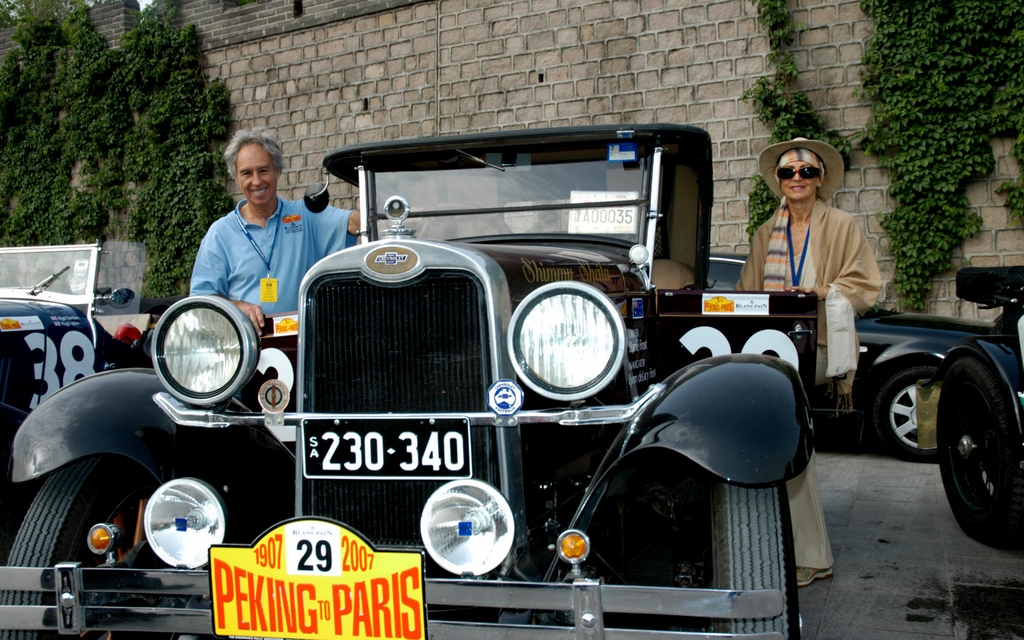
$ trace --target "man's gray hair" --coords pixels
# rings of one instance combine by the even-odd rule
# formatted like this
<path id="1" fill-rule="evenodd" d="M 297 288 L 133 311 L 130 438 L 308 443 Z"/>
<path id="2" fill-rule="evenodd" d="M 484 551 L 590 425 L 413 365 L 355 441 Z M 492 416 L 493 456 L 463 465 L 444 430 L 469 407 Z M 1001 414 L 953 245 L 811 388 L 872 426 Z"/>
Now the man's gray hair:
<path id="1" fill-rule="evenodd" d="M 224 152 L 224 157 L 229 175 L 233 180 L 236 176 L 236 164 L 238 154 L 242 147 L 251 144 L 255 144 L 260 146 L 271 155 L 274 166 L 279 172 L 284 170 L 284 160 L 281 148 L 274 135 L 265 127 L 260 126 L 252 129 L 239 130 L 233 135 Z"/>

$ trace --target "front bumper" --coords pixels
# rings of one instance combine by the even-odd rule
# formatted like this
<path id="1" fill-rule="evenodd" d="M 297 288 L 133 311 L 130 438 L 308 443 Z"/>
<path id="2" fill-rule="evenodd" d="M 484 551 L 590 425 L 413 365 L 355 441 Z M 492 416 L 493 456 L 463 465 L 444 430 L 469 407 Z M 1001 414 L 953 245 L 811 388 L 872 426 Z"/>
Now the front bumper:
<path id="1" fill-rule="evenodd" d="M 562 584 L 434 579 L 428 579 L 425 591 L 427 605 L 571 612 L 573 626 L 552 626 L 459 622 L 431 619 L 428 611 L 428 635 L 434 639 L 522 638 L 539 639 L 600 639 L 651 638 L 782 640 L 780 633 L 740 634 L 642 630 L 609 628 L 604 625 L 605 613 L 620 613 L 726 619 L 772 618 L 784 614 L 783 594 L 776 590 L 739 591 L 607 585 L 586 578 Z M 56 631 L 63 635 L 78 635 L 92 630 L 203 634 L 213 634 L 209 572 L 203 571 L 83 568 L 77 563 L 62 563 L 53 568 L 0 567 L 0 581 L 9 595 L 18 591 L 22 601 L 38 601 L 40 593 L 53 593 L 57 605 L 24 604 L 0 606 L 0 629 Z M 176 601 L 178 606 L 123 606 L 102 603 L 113 601 L 116 593 L 155 596 Z"/>
<path id="2" fill-rule="evenodd" d="M 511 417 L 502 417 L 486 412 L 461 412 L 453 415 L 466 418 L 471 425 L 493 425 L 501 427 L 537 424 L 555 424 L 563 426 L 583 426 L 616 423 L 631 423 L 644 408 L 664 395 L 666 388 L 664 384 L 658 383 L 650 386 L 647 391 L 628 405 L 520 412 Z M 232 425 L 265 425 L 281 440 L 294 441 L 297 428 L 307 420 L 335 417 L 330 414 L 302 413 L 218 413 L 208 410 L 191 408 L 167 393 L 163 392 L 153 395 L 153 401 L 173 423 L 184 426 L 204 428 L 222 428 Z M 344 414 L 337 417 L 352 418 L 380 418 L 379 414 Z M 421 414 L 390 414 L 397 416 L 419 417 Z M 429 418 L 438 414 L 422 414 Z"/>

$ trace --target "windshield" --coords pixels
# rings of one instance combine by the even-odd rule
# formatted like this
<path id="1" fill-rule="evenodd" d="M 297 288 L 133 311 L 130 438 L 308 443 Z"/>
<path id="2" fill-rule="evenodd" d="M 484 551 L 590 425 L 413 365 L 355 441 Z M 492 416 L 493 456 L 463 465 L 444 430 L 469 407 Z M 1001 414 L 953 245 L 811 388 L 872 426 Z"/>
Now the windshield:
<path id="1" fill-rule="evenodd" d="M 29 296 L 45 299 L 61 299 L 72 304 L 90 303 L 98 289 L 102 292 L 125 287 L 137 293 L 142 290 L 146 261 L 145 247 L 142 243 L 122 241 L 104 241 L 101 251 L 96 245 L 75 245 L 32 247 L 0 247 L 0 287 L 5 293 L 16 297 Z M 134 313 L 138 305 L 136 301 L 133 305 L 118 307 L 116 313 Z M 114 313 L 114 309 L 108 306 L 96 312 Z M 81 297 L 81 300 L 66 300 L 67 296 Z"/>
<path id="2" fill-rule="evenodd" d="M 642 158 L 627 162 L 606 157 L 604 149 L 568 152 L 524 153 L 513 152 L 491 153 L 454 151 L 448 160 L 435 158 L 406 170 L 374 172 L 377 211 L 382 211 L 388 198 L 399 195 L 408 201 L 411 213 L 404 225 L 416 231 L 416 238 L 444 240 L 473 237 L 524 234 L 559 234 L 609 237 L 634 242 L 638 236 L 641 218 L 647 207 L 644 179 L 646 162 Z M 390 221 L 379 216 L 376 220 L 378 232 L 391 227 Z"/>
<path id="3" fill-rule="evenodd" d="M 37 293 L 46 292 L 53 294 L 78 295 L 93 295 L 90 289 L 91 279 L 95 277 L 94 250 L 89 247 L 46 247 L 44 248 L 0 248 L 0 288 L 30 291 L 35 287 Z M 46 281 L 63 270 L 63 272 L 47 284 Z"/>

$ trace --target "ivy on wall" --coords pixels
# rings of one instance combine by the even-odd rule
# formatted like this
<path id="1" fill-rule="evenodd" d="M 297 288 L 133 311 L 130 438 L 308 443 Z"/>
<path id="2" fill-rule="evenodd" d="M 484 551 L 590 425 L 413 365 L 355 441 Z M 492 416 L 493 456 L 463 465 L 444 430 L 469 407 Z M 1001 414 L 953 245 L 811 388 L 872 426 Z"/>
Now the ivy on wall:
<path id="1" fill-rule="evenodd" d="M 0 69 L 0 244 L 24 246 L 91 242 L 105 234 L 145 242 L 149 264 L 145 295 L 162 296 L 186 292 L 196 251 L 210 223 L 234 205 L 224 189 L 225 172 L 215 144 L 226 137 L 230 116 L 228 91 L 220 84 L 206 81 L 193 28 L 175 29 L 170 24 L 171 17 L 147 8 L 135 28 L 123 36 L 117 49 L 107 49 L 104 39 L 90 24 L 84 4 L 79 4 L 63 25 L 29 20 L 20 25 L 14 37 L 20 47 L 9 50 Z"/>
<path id="2" fill-rule="evenodd" d="M 1015 135 L 1014 155 L 1024 161 L 1024 3 L 981 0 L 862 0 L 862 9 L 876 21 L 864 60 L 868 70 L 863 82 L 864 94 L 876 100 L 863 147 L 889 170 L 889 193 L 897 203 L 893 210 L 881 218 L 895 263 L 894 290 L 910 308 L 923 309 L 932 276 L 951 268 L 954 251 L 982 225 L 981 217 L 968 211 L 966 181 L 992 171 L 995 164 L 990 142 L 995 135 Z M 1020 179 L 1001 185 L 1013 217 L 1024 220 L 1024 182 Z"/>
<path id="3" fill-rule="evenodd" d="M 842 155 L 847 164 L 851 146 L 850 142 L 825 126 L 807 95 L 791 88 L 797 77 L 797 70 L 792 54 L 786 50 L 794 42 L 795 34 L 785 0 L 752 0 L 757 10 L 760 24 L 768 32 L 770 49 L 767 59 L 769 65 L 775 68 L 774 74 L 760 78 L 742 97 L 755 105 L 760 122 L 771 126 L 770 144 L 801 137 L 825 141 L 833 145 Z M 746 232 L 751 239 L 758 228 L 773 215 L 779 204 L 779 200 L 759 174 L 753 177 L 754 187 L 749 195 L 748 208 L 750 216 Z"/>

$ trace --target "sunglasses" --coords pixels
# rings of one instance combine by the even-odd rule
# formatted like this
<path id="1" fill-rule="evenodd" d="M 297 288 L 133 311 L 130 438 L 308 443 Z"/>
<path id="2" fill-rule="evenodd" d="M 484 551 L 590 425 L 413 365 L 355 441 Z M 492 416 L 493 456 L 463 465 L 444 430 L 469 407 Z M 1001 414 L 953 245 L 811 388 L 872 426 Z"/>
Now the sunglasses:
<path id="1" fill-rule="evenodd" d="M 806 166 L 799 169 L 799 172 L 795 169 L 787 167 L 777 169 L 777 177 L 782 180 L 792 179 L 796 173 L 799 173 L 800 177 L 807 179 L 812 179 L 818 177 L 821 173 L 820 169 L 812 166 Z"/>

